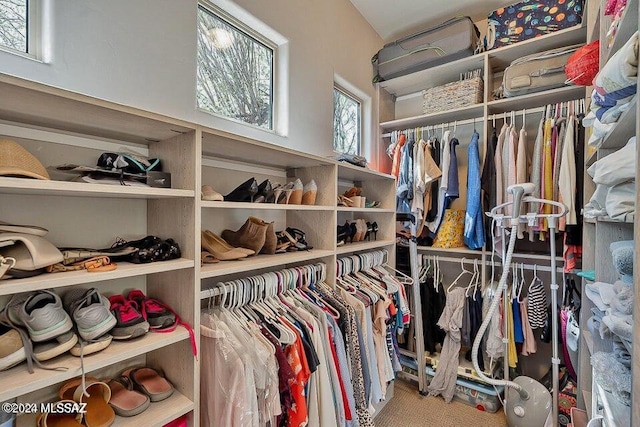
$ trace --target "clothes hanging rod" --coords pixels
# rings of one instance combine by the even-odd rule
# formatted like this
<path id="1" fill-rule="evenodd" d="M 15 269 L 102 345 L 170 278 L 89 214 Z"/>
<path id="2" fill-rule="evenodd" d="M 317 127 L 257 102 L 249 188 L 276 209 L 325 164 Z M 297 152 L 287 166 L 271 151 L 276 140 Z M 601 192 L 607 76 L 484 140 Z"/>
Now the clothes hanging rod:
<path id="1" fill-rule="evenodd" d="M 475 261 L 479 265 L 484 264 L 490 268 L 492 263 L 490 259 L 484 261 L 479 258 L 475 258 L 468 259 L 448 257 L 441 257 L 437 256 L 437 261 L 468 264 L 473 265 Z M 551 267 L 547 266 L 542 266 L 531 264 L 523 264 L 526 270 L 535 270 L 539 271 L 552 272 Z M 433 262 L 433 255 L 423 255 L 423 264 L 425 258 Z M 502 263 L 498 261 L 494 261 L 493 264 L 497 267 L 501 267 Z M 556 272 L 563 272 L 563 267 L 557 267 Z M 520 263 L 513 261 L 514 264 L 520 265 Z"/>
<path id="2" fill-rule="evenodd" d="M 524 113 L 525 115 L 532 114 L 544 113 L 549 106 L 564 105 L 570 105 L 571 103 L 584 101 L 582 99 L 577 99 L 554 103 L 550 103 L 544 106 L 526 109 L 514 110 L 498 113 L 493 113 L 481 117 L 451 122 L 449 121 L 441 123 L 424 126 L 410 127 L 400 130 L 400 132 L 413 129 L 420 129 L 424 132 L 426 130 L 442 128 L 442 126 L 446 124 L 450 125 L 455 124 L 464 126 L 478 122 L 484 124 L 484 122 L 492 122 L 494 118 L 496 119 L 500 119 L 511 115 L 520 116 Z M 381 134 L 381 137 L 386 138 L 391 137 L 393 132 Z"/>

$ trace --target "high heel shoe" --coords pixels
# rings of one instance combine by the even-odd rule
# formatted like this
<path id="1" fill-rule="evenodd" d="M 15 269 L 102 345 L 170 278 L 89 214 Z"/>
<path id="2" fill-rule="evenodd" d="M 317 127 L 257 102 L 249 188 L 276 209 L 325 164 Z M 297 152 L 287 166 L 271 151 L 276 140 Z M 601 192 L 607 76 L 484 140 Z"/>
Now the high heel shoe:
<path id="1" fill-rule="evenodd" d="M 305 205 L 315 205 L 317 192 L 317 185 L 313 179 L 303 187 L 302 204 Z"/>
<path id="2" fill-rule="evenodd" d="M 252 202 L 254 197 L 258 192 L 258 184 L 255 178 L 250 178 L 224 197 L 224 201 L 241 202 Z"/>
<path id="3" fill-rule="evenodd" d="M 291 193 L 287 202 L 289 204 L 294 204 L 298 205 L 302 204 L 303 195 L 303 191 L 304 187 L 300 179 L 296 179 L 292 184 L 291 189 Z"/>
<path id="4" fill-rule="evenodd" d="M 377 240 L 378 225 L 377 222 L 373 222 L 371 225 L 371 232 L 373 233 L 374 239 L 375 240 Z"/>
<path id="5" fill-rule="evenodd" d="M 274 189 L 274 203 L 281 204 L 289 204 L 290 197 L 293 191 L 293 182 L 289 182 L 288 184 L 284 185 L 278 184 Z"/>
<path id="6" fill-rule="evenodd" d="M 253 250 L 241 247 L 236 247 L 232 246 L 227 242 L 219 236 L 213 232 L 209 230 L 204 230 L 203 234 L 204 233 L 210 237 L 218 242 L 221 246 L 223 248 L 228 251 L 235 250 L 239 251 L 247 256 L 250 256 L 256 254 Z"/>
<path id="7" fill-rule="evenodd" d="M 306 237 L 304 232 L 296 228 L 288 227 L 285 231 L 288 235 L 292 236 L 294 240 L 292 243 L 297 249 L 302 250 L 310 250 L 314 248 L 306 242 Z"/>
<path id="8" fill-rule="evenodd" d="M 223 260 L 234 260 L 248 257 L 247 253 L 243 252 L 236 248 L 229 249 L 228 243 L 214 233 L 212 232 L 203 232 L 201 234 L 201 245 L 203 249 L 213 255 L 216 259 Z"/>
<path id="9" fill-rule="evenodd" d="M 271 183 L 269 179 L 268 179 L 259 184 L 257 192 L 253 200 L 254 203 L 262 203 L 267 201 L 272 198 L 273 194 L 273 188 Z"/>
<path id="10" fill-rule="evenodd" d="M 256 254 L 260 252 L 264 246 L 266 241 L 266 233 L 268 228 L 268 224 L 257 218 L 253 217 L 249 217 L 243 226 L 239 230 L 235 231 L 226 229 L 221 234 L 222 238 L 228 242 L 233 246 L 245 248 L 253 250 Z"/>

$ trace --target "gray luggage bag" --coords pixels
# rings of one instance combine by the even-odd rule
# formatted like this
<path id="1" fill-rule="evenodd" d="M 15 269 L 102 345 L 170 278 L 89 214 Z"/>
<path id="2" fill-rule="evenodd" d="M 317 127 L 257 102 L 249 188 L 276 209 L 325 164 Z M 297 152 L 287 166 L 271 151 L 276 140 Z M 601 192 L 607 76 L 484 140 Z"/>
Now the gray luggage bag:
<path id="1" fill-rule="evenodd" d="M 505 69 L 503 77 L 503 88 L 505 97 L 512 97 L 542 91 L 559 88 L 569 84 L 564 69 L 568 59 L 581 45 L 574 45 L 525 56 L 514 61 Z"/>
<path id="2" fill-rule="evenodd" d="M 374 83 L 416 72 L 448 62 L 472 55 L 476 47 L 479 36 L 479 31 L 469 17 L 463 17 L 450 20 L 438 26 L 398 40 L 384 46 L 372 59 L 373 67 Z"/>

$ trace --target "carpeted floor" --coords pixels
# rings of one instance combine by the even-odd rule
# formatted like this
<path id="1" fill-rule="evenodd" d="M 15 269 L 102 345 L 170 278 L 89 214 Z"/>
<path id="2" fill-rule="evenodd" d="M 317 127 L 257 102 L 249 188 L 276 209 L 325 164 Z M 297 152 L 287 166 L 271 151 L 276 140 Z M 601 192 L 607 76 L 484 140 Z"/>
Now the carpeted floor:
<path id="1" fill-rule="evenodd" d="M 397 380 L 395 383 L 394 396 L 374 419 L 375 427 L 382 427 L 502 427 L 506 426 L 506 418 L 501 410 L 494 414 L 477 410 L 473 407 L 454 401 L 448 404 L 440 397 L 421 396 L 417 391 L 417 387 L 405 381 Z"/>

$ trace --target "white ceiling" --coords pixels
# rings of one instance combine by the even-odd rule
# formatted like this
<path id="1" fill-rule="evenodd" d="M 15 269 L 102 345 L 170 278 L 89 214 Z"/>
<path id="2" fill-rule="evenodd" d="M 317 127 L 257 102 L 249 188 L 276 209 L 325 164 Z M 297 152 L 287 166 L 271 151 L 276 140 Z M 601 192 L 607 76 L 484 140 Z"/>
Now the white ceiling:
<path id="1" fill-rule="evenodd" d="M 506 0 L 351 0 L 352 3 L 372 26 L 385 42 L 391 41 L 405 34 L 410 30 L 418 30 L 439 24 L 453 17 L 460 16 L 469 16 L 476 20 L 486 18 L 488 13 L 500 7 L 517 2 Z"/>

